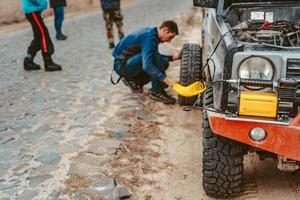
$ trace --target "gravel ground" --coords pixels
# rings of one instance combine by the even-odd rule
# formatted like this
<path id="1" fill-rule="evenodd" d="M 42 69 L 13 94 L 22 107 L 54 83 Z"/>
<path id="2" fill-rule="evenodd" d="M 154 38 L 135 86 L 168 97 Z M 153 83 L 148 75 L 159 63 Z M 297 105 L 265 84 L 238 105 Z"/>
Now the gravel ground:
<path id="1" fill-rule="evenodd" d="M 91 173 L 108 164 L 113 152 L 119 146 L 113 141 L 102 142 L 102 138 L 97 139 L 101 133 L 110 130 L 126 130 L 126 127 L 120 127 L 105 120 L 114 114 L 121 104 L 126 105 L 126 109 L 130 110 L 136 107 L 136 97 L 130 97 L 127 88 L 122 85 L 115 87 L 110 84 L 109 77 L 112 67 L 111 52 L 108 48 L 106 40 L 103 20 L 100 11 L 84 15 L 65 19 L 63 28 L 68 37 L 68 41 L 60 42 L 53 40 L 56 50 L 53 58 L 58 63 L 62 64 L 63 68 L 62 72 L 47 73 L 42 70 L 37 72 L 25 72 L 22 67 L 23 57 L 25 56 L 27 47 L 31 40 L 32 34 L 30 27 L 1 35 L 0 40 L 0 77 L 1 81 L 0 92 L 0 193 L 1 199 L 58 199 L 62 195 L 66 199 L 71 198 L 71 186 L 63 191 L 67 176 L 74 177 Z M 172 19 L 190 8 L 191 4 L 181 0 L 152 1 L 140 0 L 123 8 L 125 19 L 125 27 L 126 33 L 145 26 L 156 26 L 166 19 Z M 91 152 L 93 145 L 101 149 L 96 153 L 101 154 L 100 158 L 94 159 L 95 154 L 85 153 L 86 151 Z M 48 22 L 48 27 L 52 36 L 55 34 L 52 22 Z M 36 61 L 42 64 L 41 56 L 38 54 Z M 99 167 L 95 167 L 94 160 Z M 76 159 L 80 164 L 76 165 Z"/>

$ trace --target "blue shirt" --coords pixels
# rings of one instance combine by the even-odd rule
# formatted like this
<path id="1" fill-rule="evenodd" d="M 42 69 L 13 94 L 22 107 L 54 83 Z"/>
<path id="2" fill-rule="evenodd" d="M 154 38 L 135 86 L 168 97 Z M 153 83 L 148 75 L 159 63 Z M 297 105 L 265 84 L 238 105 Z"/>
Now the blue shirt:
<path id="1" fill-rule="evenodd" d="M 158 67 L 153 63 L 155 54 L 158 50 L 158 46 L 160 42 L 158 36 L 157 29 L 156 27 L 152 28 L 150 28 L 146 27 L 146 28 L 141 29 L 134 32 L 128 35 L 119 42 L 115 48 L 113 52 L 113 57 L 117 59 L 121 58 L 124 51 L 125 50 L 131 47 L 136 46 L 140 46 L 142 56 L 143 70 L 153 78 L 154 78 L 161 81 L 165 79 L 166 75 L 161 71 L 159 67 Z M 170 61 L 172 60 L 172 56 L 161 55 L 165 57 Z"/>
<path id="2" fill-rule="evenodd" d="M 44 10 L 47 9 L 48 5 L 48 4 L 47 0 L 22 0 L 22 9 L 25 14 L 27 14 L 35 12 L 39 12 Z"/>

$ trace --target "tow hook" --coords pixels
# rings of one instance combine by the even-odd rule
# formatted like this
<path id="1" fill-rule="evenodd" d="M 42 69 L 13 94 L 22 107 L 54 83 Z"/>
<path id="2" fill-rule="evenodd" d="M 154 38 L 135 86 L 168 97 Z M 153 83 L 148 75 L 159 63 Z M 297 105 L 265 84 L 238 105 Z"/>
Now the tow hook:
<path id="1" fill-rule="evenodd" d="M 295 160 L 291 160 L 278 155 L 278 162 L 277 166 L 279 170 L 287 172 L 293 172 L 299 169 L 299 166 Z"/>

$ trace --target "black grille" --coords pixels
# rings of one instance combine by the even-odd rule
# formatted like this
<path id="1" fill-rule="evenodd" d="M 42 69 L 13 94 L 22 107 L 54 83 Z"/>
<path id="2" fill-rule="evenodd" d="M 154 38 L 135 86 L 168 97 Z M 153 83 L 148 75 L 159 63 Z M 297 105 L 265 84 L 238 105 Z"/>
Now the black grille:
<path id="1" fill-rule="evenodd" d="M 300 59 L 288 59 L 287 62 L 287 72 L 286 77 L 289 78 L 293 78 L 300 79 Z"/>
<path id="2" fill-rule="evenodd" d="M 293 101 L 296 97 L 296 95 L 297 89 L 290 89 L 282 88 L 278 88 L 278 97 L 281 99 L 293 99 Z"/>

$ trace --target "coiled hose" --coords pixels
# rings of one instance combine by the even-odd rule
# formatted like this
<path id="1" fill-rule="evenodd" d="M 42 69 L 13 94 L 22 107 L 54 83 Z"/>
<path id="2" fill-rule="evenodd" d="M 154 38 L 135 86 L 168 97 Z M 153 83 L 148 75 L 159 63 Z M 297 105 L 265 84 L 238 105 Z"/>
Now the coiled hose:
<path id="1" fill-rule="evenodd" d="M 187 97 L 191 97 L 199 94 L 204 92 L 206 88 L 206 86 L 201 82 L 199 80 L 188 86 L 182 86 L 182 85 L 178 83 L 175 83 L 172 85 L 172 89 L 177 93 L 182 96 Z"/>

